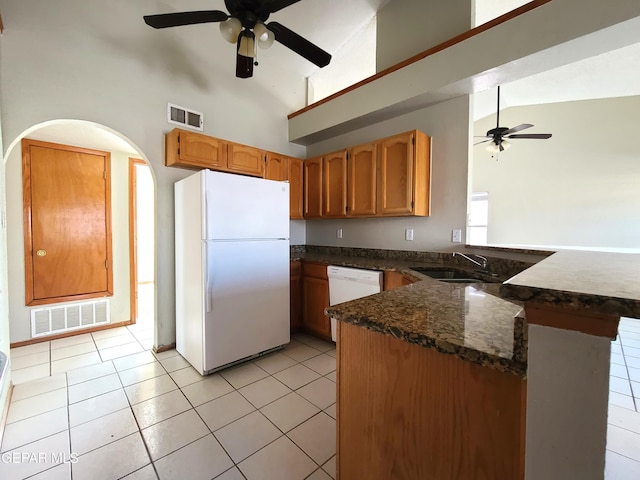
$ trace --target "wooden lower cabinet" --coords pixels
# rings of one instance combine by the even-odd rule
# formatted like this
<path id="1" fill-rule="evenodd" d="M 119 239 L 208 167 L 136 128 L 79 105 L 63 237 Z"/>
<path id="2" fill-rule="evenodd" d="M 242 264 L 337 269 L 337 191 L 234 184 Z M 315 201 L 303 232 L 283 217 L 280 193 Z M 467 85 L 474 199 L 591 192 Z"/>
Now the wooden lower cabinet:
<path id="1" fill-rule="evenodd" d="M 384 291 L 390 290 L 414 283 L 413 281 L 405 277 L 402 273 L 395 271 L 384 271 Z"/>
<path id="2" fill-rule="evenodd" d="M 514 375 L 505 373 L 407 342 L 354 325 L 338 322 L 337 422 L 337 479 L 342 480 L 360 479 L 375 480 L 424 480 L 499 479 L 524 480 L 526 381 Z"/>
<path id="3" fill-rule="evenodd" d="M 331 340 L 330 319 L 324 315 L 324 311 L 329 305 L 329 289 L 326 264 L 311 262 L 303 262 L 302 290 L 303 292 L 303 329 L 312 334 L 326 340 Z"/>
<path id="4" fill-rule="evenodd" d="M 290 331 L 295 332 L 300 331 L 302 327 L 302 288 L 301 261 L 292 261 L 290 264 Z"/>

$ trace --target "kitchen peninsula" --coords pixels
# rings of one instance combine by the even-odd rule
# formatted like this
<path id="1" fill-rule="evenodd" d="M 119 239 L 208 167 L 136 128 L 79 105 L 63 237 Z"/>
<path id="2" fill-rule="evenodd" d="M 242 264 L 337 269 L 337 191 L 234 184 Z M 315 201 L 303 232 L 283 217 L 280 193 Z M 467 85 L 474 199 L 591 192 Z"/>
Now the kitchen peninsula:
<path id="1" fill-rule="evenodd" d="M 498 299 L 473 286 L 446 285 L 430 280 L 328 308 L 325 313 L 340 320 L 338 338 L 338 478 L 396 479 L 510 479 L 545 480 L 565 479 L 602 480 L 604 471 L 610 342 L 615 338 L 619 316 L 640 317 L 640 255 L 566 251 L 556 253 L 507 280 L 501 287 Z M 526 322 L 518 305 L 505 301 L 505 297 L 525 305 Z"/>

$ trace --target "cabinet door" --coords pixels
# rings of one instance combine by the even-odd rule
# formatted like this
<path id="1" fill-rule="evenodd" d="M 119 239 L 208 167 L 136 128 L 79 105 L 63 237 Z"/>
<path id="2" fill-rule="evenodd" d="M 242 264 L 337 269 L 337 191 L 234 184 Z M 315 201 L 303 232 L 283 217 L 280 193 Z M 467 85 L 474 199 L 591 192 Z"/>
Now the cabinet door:
<path id="1" fill-rule="evenodd" d="M 408 215 L 413 213 L 414 203 L 413 191 L 414 179 L 414 135 L 412 131 L 404 134 L 397 135 L 380 141 L 380 151 L 378 189 L 377 196 L 378 214 L 387 215 Z"/>
<path id="2" fill-rule="evenodd" d="M 288 179 L 288 162 L 287 157 L 271 152 L 267 152 L 266 155 L 264 175 L 265 179 L 280 181 L 284 181 Z"/>
<path id="3" fill-rule="evenodd" d="M 395 271 L 384 271 L 384 291 L 390 290 L 414 283 L 410 280 L 402 275 L 402 273 Z"/>
<path id="4" fill-rule="evenodd" d="M 304 218 L 318 218 L 322 217 L 322 184 L 323 166 L 321 157 L 310 159 L 303 161 L 304 169 Z"/>
<path id="5" fill-rule="evenodd" d="M 300 330 L 302 326 L 302 302 L 301 261 L 294 261 L 290 263 L 290 331 L 295 332 Z"/>
<path id="6" fill-rule="evenodd" d="M 347 169 L 346 150 L 341 151 L 323 156 L 323 217 L 342 217 L 346 216 L 347 210 L 347 194 Z"/>
<path id="7" fill-rule="evenodd" d="M 248 146 L 232 143 L 230 143 L 228 149 L 228 154 L 227 167 L 229 171 L 255 176 L 263 177 L 264 159 L 264 152 L 258 149 Z"/>
<path id="8" fill-rule="evenodd" d="M 293 158 L 288 158 L 288 178 L 290 185 L 290 219 L 303 219 L 303 162 L 301 159 Z"/>
<path id="9" fill-rule="evenodd" d="M 327 339 L 331 339 L 330 319 L 324 315 L 324 309 L 329 306 L 329 297 L 328 280 L 315 277 L 303 276 L 303 319 L 304 329 L 323 338 Z"/>
<path id="10" fill-rule="evenodd" d="M 374 143 L 354 147 L 348 151 L 348 216 L 370 216 L 376 214 L 376 193 L 377 145 Z"/>
<path id="11" fill-rule="evenodd" d="M 180 162 L 189 166 L 216 169 L 223 169 L 227 167 L 227 146 L 226 142 L 216 138 L 188 131 L 180 131 L 178 138 L 178 157 Z"/>

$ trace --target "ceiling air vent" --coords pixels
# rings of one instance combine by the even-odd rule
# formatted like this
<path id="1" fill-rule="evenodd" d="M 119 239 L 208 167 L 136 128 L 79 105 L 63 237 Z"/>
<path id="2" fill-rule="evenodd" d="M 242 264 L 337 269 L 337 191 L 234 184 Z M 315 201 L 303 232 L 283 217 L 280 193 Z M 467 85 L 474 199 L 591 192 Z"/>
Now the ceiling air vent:
<path id="1" fill-rule="evenodd" d="M 195 129 L 203 132 L 203 115 L 202 113 L 191 110 L 172 104 L 168 103 L 167 113 L 168 115 L 168 122 L 189 128 Z"/>

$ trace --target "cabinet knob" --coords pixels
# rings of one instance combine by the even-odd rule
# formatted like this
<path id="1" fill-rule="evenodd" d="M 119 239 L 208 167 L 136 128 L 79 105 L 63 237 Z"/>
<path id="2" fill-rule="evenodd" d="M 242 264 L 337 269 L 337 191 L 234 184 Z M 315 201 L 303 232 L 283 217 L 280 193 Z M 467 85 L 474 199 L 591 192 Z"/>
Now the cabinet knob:
<path id="1" fill-rule="evenodd" d="M 37 256 L 42 257 L 46 256 L 47 253 L 46 250 L 42 249 L 38 249 L 36 253 Z"/>

